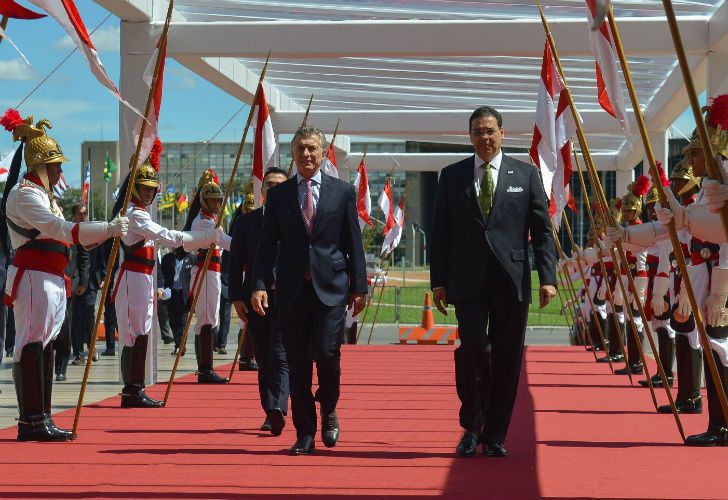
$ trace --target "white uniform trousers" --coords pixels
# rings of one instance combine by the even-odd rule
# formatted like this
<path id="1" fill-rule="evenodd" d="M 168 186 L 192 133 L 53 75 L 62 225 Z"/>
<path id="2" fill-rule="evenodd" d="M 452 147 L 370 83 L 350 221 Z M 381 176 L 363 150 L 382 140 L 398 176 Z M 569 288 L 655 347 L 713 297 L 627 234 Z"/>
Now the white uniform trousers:
<path id="1" fill-rule="evenodd" d="M 197 302 L 195 308 L 195 334 L 199 335 L 203 326 L 210 324 L 212 328 L 219 326 L 219 315 L 221 287 L 221 277 L 220 272 L 208 270 L 205 278 L 201 272 L 197 280 L 204 278 L 204 282 Z M 197 276 L 198 267 L 192 267 L 191 294 L 194 296 L 196 284 L 194 277 Z"/>
<path id="2" fill-rule="evenodd" d="M 120 341 L 124 346 L 132 347 L 137 336 L 149 335 L 151 331 L 154 312 L 154 299 L 153 276 L 147 274 L 131 271 L 126 271 L 120 274 L 115 302 L 119 336 Z"/>

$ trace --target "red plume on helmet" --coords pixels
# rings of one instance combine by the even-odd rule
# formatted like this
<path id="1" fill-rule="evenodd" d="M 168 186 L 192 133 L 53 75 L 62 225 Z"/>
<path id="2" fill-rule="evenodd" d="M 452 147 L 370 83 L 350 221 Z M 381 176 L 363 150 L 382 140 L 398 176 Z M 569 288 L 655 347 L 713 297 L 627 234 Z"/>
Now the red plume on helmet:
<path id="1" fill-rule="evenodd" d="M 642 175 L 638 177 L 633 186 L 633 194 L 640 197 L 645 195 L 649 191 L 650 183 L 650 179 L 646 176 Z"/>
<path id="2" fill-rule="evenodd" d="M 615 208 L 619 210 L 621 210 L 622 204 L 622 199 L 620 198 L 615 205 Z"/>
<path id="3" fill-rule="evenodd" d="M 157 138 L 156 138 L 151 151 L 150 156 L 150 161 L 149 159 L 150 164 L 154 169 L 158 174 L 160 170 L 160 159 L 163 149 L 161 141 Z"/>
<path id="4" fill-rule="evenodd" d="M 719 126 L 724 130 L 728 129 L 728 94 L 723 94 L 711 99 L 711 100 L 708 112 L 708 120 L 710 125 L 716 128 Z"/>
<path id="5" fill-rule="evenodd" d="M 668 187 L 670 186 L 670 182 L 668 177 L 667 177 L 661 162 L 660 161 L 656 161 L 656 166 L 660 177 L 661 185 L 664 187 Z"/>
<path id="6" fill-rule="evenodd" d="M 23 119 L 18 111 L 14 109 L 10 108 L 6 112 L 0 119 L 0 124 L 4 127 L 6 131 L 13 132 L 19 125 L 23 123 Z"/>

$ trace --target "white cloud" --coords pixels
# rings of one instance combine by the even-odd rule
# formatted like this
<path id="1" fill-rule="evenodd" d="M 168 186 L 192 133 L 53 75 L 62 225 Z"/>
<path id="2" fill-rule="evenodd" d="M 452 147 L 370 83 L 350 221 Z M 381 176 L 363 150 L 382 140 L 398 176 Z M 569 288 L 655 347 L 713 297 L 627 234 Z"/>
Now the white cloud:
<path id="1" fill-rule="evenodd" d="M 30 67 L 20 58 L 9 60 L 4 60 L 0 61 L 0 79 L 9 80 L 32 80 L 36 77 L 34 70 Z"/>
<path id="2" fill-rule="evenodd" d="M 165 71 L 172 77 L 170 80 L 171 88 L 178 91 L 186 91 L 195 89 L 197 86 L 197 82 L 192 74 L 187 70 L 181 68 L 173 67 Z"/>
<path id="3" fill-rule="evenodd" d="M 50 119 L 52 123 L 62 123 L 69 119 L 70 122 L 70 117 L 93 110 L 97 111 L 99 107 L 94 105 L 91 101 L 76 99 L 63 100 L 59 99 L 42 99 L 31 97 L 25 102 L 20 110 L 22 115 L 25 116 L 24 110 L 33 110 L 30 112 L 36 119 L 45 118 Z M 7 107 L 14 107 L 18 103 L 5 99 L 0 99 L 0 104 L 3 109 Z M 71 126 L 70 123 L 65 126 Z"/>
<path id="4" fill-rule="evenodd" d="M 98 30 L 90 36 L 92 42 L 98 51 L 111 51 L 118 52 L 120 48 L 120 28 L 117 26 L 109 26 Z M 58 50 L 70 50 L 76 47 L 75 43 L 71 39 L 68 35 L 67 35 L 55 42 L 54 48 Z"/>

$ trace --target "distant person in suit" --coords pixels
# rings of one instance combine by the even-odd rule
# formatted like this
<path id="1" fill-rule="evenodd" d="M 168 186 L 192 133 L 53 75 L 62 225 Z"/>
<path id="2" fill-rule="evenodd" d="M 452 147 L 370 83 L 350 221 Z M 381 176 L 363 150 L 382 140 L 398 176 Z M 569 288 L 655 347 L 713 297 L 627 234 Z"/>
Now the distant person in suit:
<path id="1" fill-rule="evenodd" d="M 169 316 L 169 321 L 175 345 L 172 355 L 176 355 L 180 345 L 188 315 L 188 311 L 186 303 L 188 293 L 192 264 L 184 248 L 178 247 L 162 257 L 161 266 L 164 287 L 170 291 L 170 298 L 165 301 Z"/>
<path id="2" fill-rule="evenodd" d="M 328 447 L 336 446 L 339 436 L 339 425 L 336 408 L 340 392 L 340 356 L 341 336 L 347 305 L 357 313 L 362 309 L 367 291 L 366 266 L 356 207 L 356 195 L 352 185 L 323 173 L 320 168 L 324 158 L 325 135 L 319 129 L 309 126 L 298 128 L 290 146 L 298 171 L 294 177 L 268 191 L 265 206 L 262 229 L 255 261 L 252 303 L 253 310 L 264 317 L 268 308 L 275 264 L 275 293 L 279 314 L 279 321 L 289 365 L 292 414 L 298 439 L 288 453 L 296 455 L 313 453 L 317 428 L 316 401 L 320 402 L 322 442 Z M 311 393 L 313 365 L 316 361 L 319 386 L 315 396 Z"/>
<path id="3" fill-rule="evenodd" d="M 115 305 L 112 299 L 112 294 L 108 293 L 106 297 L 106 301 L 104 309 L 104 319 L 105 341 L 106 348 L 101 354 L 101 356 L 113 357 L 116 353 L 116 335 L 118 330 L 117 326 Z M 99 252 L 102 267 L 106 268 L 113 244 L 113 240 L 109 240 L 101 245 Z M 107 277 L 111 284 L 115 283 L 116 276 L 119 266 L 119 259 L 116 259 L 111 276 Z"/>
<path id="4" fill-rule="evenodd" d="M 262 431 L 269 431 L 274 435 L 280 435 L 284 427 L 288 408 L 289 386 L 289 370 L 279 324 L 275 296 L 271 294 L 265 316 L 260 315 L 252 309 L 251 303 L 253 272 L 257 247 L 262 228 L 264 208 L 260 207 L 237 217 L 233 223 L 229 270 L 229 297 L 240 318 L 247 323 L 246 339 L 253 339 L 254 355 L 259 362 L 258 381 L 260 401 L 266 417 L 261 427 Z M 263 199 L 269 189 L 286 181 L 288 177 L 286 172 L 277 168 L 270 168 L 264 175 L 262 189 Z M 252 208 L 253 197 L 252 193 L 245 198 Z"/>
<path id="5" fill-rule="evenodd" d="M 170 324 L 170 313 L 168 310 L 168 301 L 171 296 L 171 289 L 165 287 L 161 263 L 165 253 L 171 252 L 165 252 L 160 248 L 157 249 L 157 264 L 156 268 L 157 276 L 157 318 L 161 339 L 165 345 L 174 342 L 172 331 Z"/>
<path id="6" fill-rule="evenodd" d="M 469 135 L 475 150 L 475 155 L 444 168 L 439 178 L 431 236 L 431 282 L 436 308 L 446 315 L 449 302 L 454 304 L 461 344 L 455 352 L 455 369 L 457 392 L 461 402 L 460 425 L 465 431 L 456 450 L 457 457 L 474 456 L 478 442 L 483 442 L 485 455 L 503 457 L 507 454 L 504 443 L 515 402 L 521 367 L 531 290 L 528 248 L 530 238 L 540 282 L 540 307 L 547 305 L 555 295 L 555 250 L 547 198 L 537 168 L 503 154 L 501 144 L 505 134 L 500 113 L 491 107 L 484 106 L 475 110 L 469 119 Z"/>
<path id="7" fill-rule="evenodd" d="M 89 251 L 79 245 L 72 245 L 71 250 L 71 260 L 75 262 L 69 262 L 66 268 L 66 274 L 71 278 L 71 297 L 67 300 L 71 301 L 70 314 L 65 316 L 68 321 L 66 327 L 70 326 L 70 338 L 74 356 L 73 365 L 79 365 L 84 364 L 85 360 L 84 344 L 87 344 L 86 332 L 89 320 L 93 326 L 93 304 L 91 304 L 91 318 L 87 318 L 88 312 L 88 286 L 90 271 L 90 260 Z M 88 214 L 86 206 L 80 203 L 76 203 L 71 208 L 73 222 L 84 222 L 88 220 Z M 58 362 L 58 352 L 63 352 L 65 342 L 61 339 L 61 349 L 57 351 L 57 364 Z M 63 328 L 61 334 L 65 333 Z M 96 354 L 94 360 L 98 359 Z"/>
<path id="8" fill-rule="evenodd" d="M 216 340 L 215 351 L 222 356 L 227 354 L 226 346 L 230 327 L 231 317 L 231 304 L 229 300 L 228 285 L 229 251 L 223 250 L 221 254 L 221 286 L 219 312 L 220 323 L 216 330 Z"/>

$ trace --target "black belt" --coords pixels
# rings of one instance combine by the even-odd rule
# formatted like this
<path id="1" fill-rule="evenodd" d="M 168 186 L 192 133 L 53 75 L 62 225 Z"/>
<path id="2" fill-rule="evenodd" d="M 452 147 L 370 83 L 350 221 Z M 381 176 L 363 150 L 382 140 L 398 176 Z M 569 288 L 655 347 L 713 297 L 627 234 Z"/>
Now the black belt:
<path id="1" fill-rule="evenodd" d="M 7 223 L 9 227 L 18 234 L 33 241 L 40 233 L 40 231 L 34 228 L 24 228 L 18 225 L 9 218 L 7 218 Z"/>
<path id="2" fill-rule="evenodd" d="M 67 258 L 70 258 L 70 248 L 60 243 L 53 241 L 42 240 L 38 240 L 32 239 L 20 247 L 18 250 L 25 249 L 34 249 L 51 252 L 59 253 L 63 255 Z"/>
<path id="3" fill-rule="evenodd" d="M 153 268 L 155 264 L 155 259 L 147 259 L 147 258 L 132 254 L 126 254 L 125 252 L 124 261 L 127 262 L 135 263 L 147 266 Z"/>
<path id="4" fill-rule="evenodd" d="M 211 256 L 210 261 L 210 263 L 216 263 L 220 264 L 221 260 L 219 256 Z M 204 264 L 205 257 L 203 254 L 202 256 L 198 255 L 197 258 L 197 265 L 201 265 Z"/>

